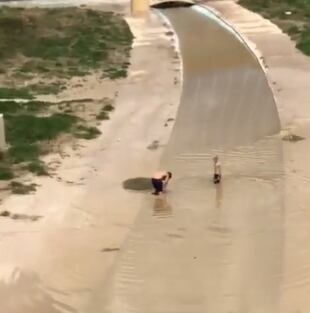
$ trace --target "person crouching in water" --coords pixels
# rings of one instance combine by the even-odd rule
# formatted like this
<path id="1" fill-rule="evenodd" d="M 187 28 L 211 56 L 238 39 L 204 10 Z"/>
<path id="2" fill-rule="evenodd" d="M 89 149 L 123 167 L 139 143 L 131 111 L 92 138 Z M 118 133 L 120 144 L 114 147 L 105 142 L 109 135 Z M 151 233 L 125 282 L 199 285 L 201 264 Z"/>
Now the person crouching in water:
<path id="1" fill-rule="evenodd" d="M 151 180 L 152 182 L 152 184 L 155 190 L 153 193 L 154 195 L 158 195 L 163 192 L 165 191 L 169 181 L 172 177 L 172 173 L 170 172 L 165 172 L 161 171 L 154 174 Z"/>
<path id="2" fill-rule="evenodd" d="M 214 173 L 213 180 L 214 184 L 217 184 L 221 182 L 221 176 L 222 178 L 221 169 L 221 165 L 219 161 L 219 157 L 217 156 L 216 155 L 213 159 L 214 165 Z"/>

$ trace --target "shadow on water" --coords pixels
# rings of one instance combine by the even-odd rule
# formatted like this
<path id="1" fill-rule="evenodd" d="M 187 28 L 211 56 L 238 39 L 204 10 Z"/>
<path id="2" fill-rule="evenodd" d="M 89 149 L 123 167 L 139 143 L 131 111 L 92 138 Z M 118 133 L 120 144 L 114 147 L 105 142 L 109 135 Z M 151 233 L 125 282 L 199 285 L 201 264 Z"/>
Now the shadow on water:
<path id="1" fill-rule="evenodd" d="M 273 96 L 263 71 L 257 60 L 236 34 L 211 13 L 194 5 L 189 9 L 181 8 L 162 11 L 172 24 L 179 38 L 184 70 L 183 91 L 178 114 L 171 137 L 163 155 L 162 168 L 170 168 L 174 175 L 165 199 L 153 199 L 150 209 L 149 199 L 145 200 L 145 207 L 141 212 L 112 273 L 96 302 L 96 308 L 88 312 L 121 313 L 127 312 L 146 313 L 197 313 L 206 312 L 210 313 L 247 312 L 281 313 L 278 307 L 281 288 L 283 237 L 283 178 L 282 141 L 275 135 L 281 128 Z M 223 182 L 215 187 L 212 181 L 212 156 L 219 154 L 222 166 Z M 158 219 L 162 215 L 171 217 Z"/>
<path id="2" fill-rule="evenodd" d="M 123 188 L 128 190 L 137 191 L 148 191 L 152 190 L 153 186 L 152 188 L 151 180 L 150 178 L 142 177 L 135 177 L 137 178 L 132 178 L 128 179 L 123 182 Z"/>

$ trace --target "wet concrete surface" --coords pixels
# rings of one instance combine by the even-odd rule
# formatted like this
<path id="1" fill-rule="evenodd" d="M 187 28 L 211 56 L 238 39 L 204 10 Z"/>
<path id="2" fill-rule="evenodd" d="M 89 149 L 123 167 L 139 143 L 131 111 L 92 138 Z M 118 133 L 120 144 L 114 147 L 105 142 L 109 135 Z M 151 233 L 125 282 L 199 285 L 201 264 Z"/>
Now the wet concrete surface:
<path id="1" fill-rule="evenodd" d="M 205 14 L 194 6 L 190 9 L 171 9 L 162 12 L 169 18 L 179 37 L 184 69 L 183 93 L 178 114 L 170 141 L 163 154 L 162 167 L 173 171 L 173 177 L 167 193 L 161 197 L 148 196 L 132 231 L 109 278 L 94 298 L 87 312 L 122 313 L 130 312 L 153 313 L 244 313 L 280 313 L 279 302 L 281 296 L 283 259 L 285 211 L 283 202 L 284 178 L 281 139 L 275 135 L 279 130 L 280 124 L 272 93 L 258 62 L 239 37 L 213 16 Z M 212 182 L 212 157 L 218 153 L 222 164 L 223 182 L 215 187 Z"/>
<path id="2" fill-rule="evenodd" d="M 249 144 L 258 139 L 277 133 L 280 128 L 280 124 L 273 96 L 268 85 L 266 78 L 255 57 L 250 51 L 230 29 L 225 29 L 225 24 L 221 23 L 211 14 L 206 16 L 203 12 L 209 12 L 196 6 L 191 9 L 162 10 L 167 15 L 178 33 L 183 57 L 184 79 L 182 101 L 168 153 L 169 155 L 181 152 L 184 149 L 191 152 L 200 152 L 204 149 L 233 147 L 237 145 Z M 171 153 L 171 148 L 177 149 Z"/>

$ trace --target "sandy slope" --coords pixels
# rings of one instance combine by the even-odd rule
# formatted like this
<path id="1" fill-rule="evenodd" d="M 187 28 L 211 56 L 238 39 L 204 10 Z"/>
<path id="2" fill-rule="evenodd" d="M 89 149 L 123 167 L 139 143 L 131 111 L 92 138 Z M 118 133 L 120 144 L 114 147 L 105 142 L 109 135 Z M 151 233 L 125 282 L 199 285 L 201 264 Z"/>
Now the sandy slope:
<path id="1" fill-rule="evenodd" d="M 147 146 L 157 139 L 164 146 L 168 139 L 173 123 L 165 127 L 166 119 L 175 117 L 179 99 L 180 85 L 177 81 L 179 76 L 179 64 L 172 46 L 172 37 L 165 34 L 167 30 L 157 16 L 153 15 L 145 22 L 128 18 L 128 22 L 136 37 L 131 58 L 130 76 L 120 86 L 115 111 L 111 116 L 111 120 L 101 125 L 102 136 L 97 140 L 87 143 L 77 152 L 67 151 L 71 156 L 64 159 L 58 170 L 61 179 L 57 180 L 50 178 L 38 179 L 37 183 L 41 185 L 36 194 L 24 196 L 12 196 L 3 203 L 2 209 L 30 216 L 37 215 L 43 217 L 36 222 L 1 219 L 0 290 L 1 312 L 10 313 L 37 313 L 62 312 L 68 310 L 79 310 L 85 305 L 96 286 L 104 281 L 105 276 L 133 223 L 136 213 L 140 210 L 141 195 L 122 190 L 122 181 L 128 178 L 139 176 L 149 176 L 157 167 L 162 148 L 148 151 Z"/>

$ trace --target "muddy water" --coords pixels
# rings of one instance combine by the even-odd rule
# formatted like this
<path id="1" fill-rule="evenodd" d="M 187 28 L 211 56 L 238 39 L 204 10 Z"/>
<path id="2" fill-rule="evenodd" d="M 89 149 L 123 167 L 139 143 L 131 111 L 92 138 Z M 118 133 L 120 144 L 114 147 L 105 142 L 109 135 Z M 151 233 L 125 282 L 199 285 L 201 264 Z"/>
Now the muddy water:
<path id="1" fill-rule="evenodd" d="M 212 15 L 207 16 L 195 7 L 190 9 L 171 9 L 162 11 L 168 17 L 179 36 L 184 68 L 183 93 L 179 111 L 171 138 L 163 157 L 162 166 L 171 170 L 174 175 L 169 192 L 164 196 L 156 198 L 150 196 L 145 199 L 145 205 L 108 281 L 95 298 L 88 312 L 121 313 L 131 312 L 144 313 L 238 313 L 279 313 L 279 301 L 281 294 L 282 255 L 284 238 L 283 229 L 284 219 L 282 149 L 281 143 L 275 134 L 279 131 L 279 119 L 272 94 L 257 60 L 235 34 Z M 222 184 L 215 187 L 211 181 L 212 165 L 211 159 L 214 154 L 220 155 L 224 176 Z"/>

